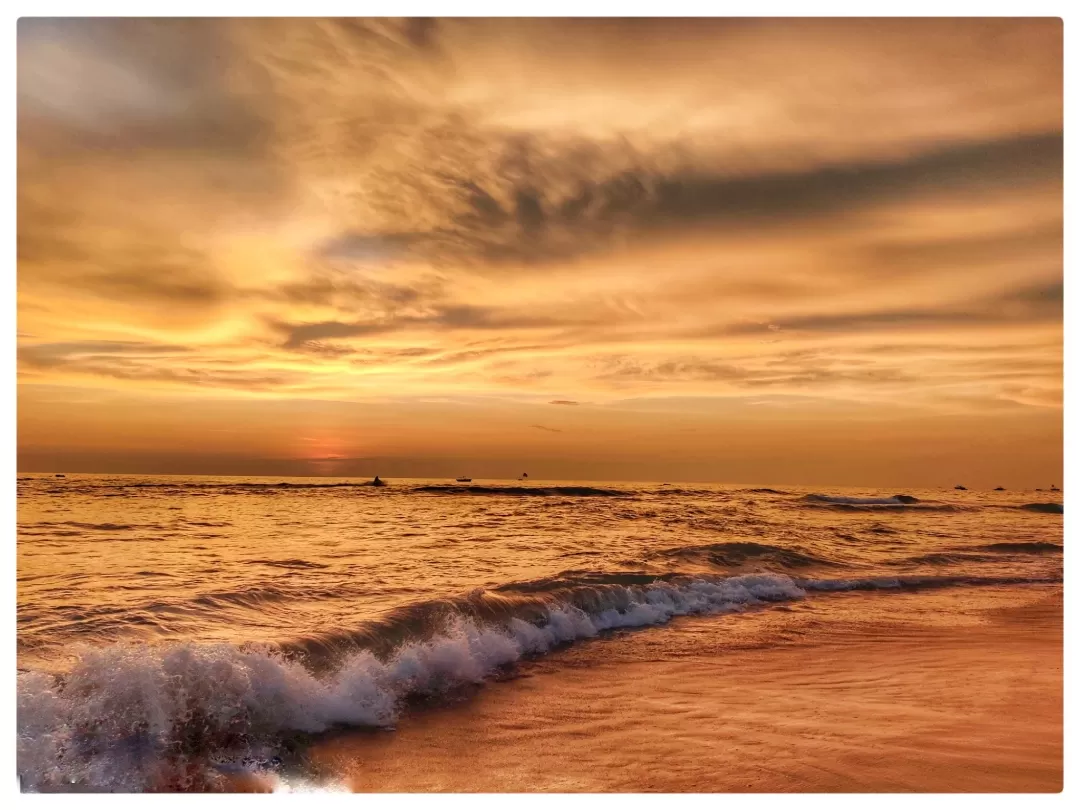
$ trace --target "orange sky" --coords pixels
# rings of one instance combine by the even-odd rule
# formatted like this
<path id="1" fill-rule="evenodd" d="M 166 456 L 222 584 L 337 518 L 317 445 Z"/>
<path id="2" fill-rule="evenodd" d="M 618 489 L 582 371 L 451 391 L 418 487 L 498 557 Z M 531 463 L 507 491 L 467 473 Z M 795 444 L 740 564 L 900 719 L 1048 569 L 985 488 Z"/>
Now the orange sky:
<path id="1" fill-rule="evenodd" d="M 570 478 L 888 485 L 1047 486 L 1062 479 L 1062 25 L 1058 20 L 378 20 L 23 20 L 19 22 L 18 434 L 20 470 L 242 474 L 517 475 Z"/>

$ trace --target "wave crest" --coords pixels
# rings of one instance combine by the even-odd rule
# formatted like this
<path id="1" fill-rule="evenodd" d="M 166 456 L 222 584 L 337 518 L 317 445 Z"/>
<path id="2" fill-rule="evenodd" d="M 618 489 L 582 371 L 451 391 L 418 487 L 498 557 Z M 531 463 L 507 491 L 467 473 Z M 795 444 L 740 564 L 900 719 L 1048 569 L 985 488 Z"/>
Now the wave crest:
<path id="1" fill-rule="evenodd" d="M 764 563 L 785 568 L 803 568 L 817 565 L 828 566 L 839 565 L 837 563 L 796 550 L 752 542 L 726 542 L 704 545 L 674 548 L 659 552 L 657 556 L 701 561 L 724 568 L 736 568 L 752 563 Z"/>
<path id="2" fill-rule="evenodd" d="M 920 503 L 919 499 L 909 495 L 901 494 L 888 497 L 862 498 L 864 497 L 834 496 L 815 494 L 810 494 L 801 499 L 805 502 L 834 505 L 865 506 L 886 506 L 911 505 Z"/>
<path id="3" fill-rule="evenodd" d="M 542 654 L 553 647 L 615 628 L 660 624 L 677 615 L 738 610 L 745 606 L 802 597 L 804 591 L 784 575 L 755 575 L 711 581 L 657 582 L 636 589 L 615 585 L 591 613 L 565 601 L 548 605 L 530 621 L 512 614 L 504 623 L 488 625 L 458 614 L 448 619 L 440 631 L 427 640 L 407 642 L 382 659 L 369 650 L 353 651 L 328 672 L 319 675 L 282 650 L 226 645 L 181 645 L 159 648 L 133 644 L 84 649 L 76 667 L 57 678 L 35 671 L 18 675 L 18 773 L 24 789 L 33 791 L 195 789 L 212 787 L 219 772 L 211 766 L 215 760 L 262 756 L 289 735 L 320 732 L 338 726 L 387 726 L 393 723 L 402 701 L 477 683 L 525 656 Z"/>
<path id="4" fill-rule="evenodd" d="M 1007 554 L 1038 554 L 1063 553 L 1063 546 L 1055 543 L 1045 542 L 1000 542 L 973 547 L 977 550 L 995 552 Z"/>
<path id="5" fill-rule="evenodd" d="M 1030 503 L 1022 505 L 1018 508 L 1029 511 L 1054 514 L 1063 514 L 1063 503 Z"/>

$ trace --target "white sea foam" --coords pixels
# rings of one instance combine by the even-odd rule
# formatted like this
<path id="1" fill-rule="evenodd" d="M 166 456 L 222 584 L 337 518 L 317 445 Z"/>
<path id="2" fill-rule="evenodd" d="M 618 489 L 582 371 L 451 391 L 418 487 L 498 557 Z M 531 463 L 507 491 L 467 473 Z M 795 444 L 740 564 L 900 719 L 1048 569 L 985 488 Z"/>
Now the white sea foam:
<path id="1" fill-rule="evenodd" d="M 543 653 L 556 646 L 611 629 L 661 624 L 678 615 L 740 610 L 747 606 L 802 597 L 804 591 L 786 575 L 761 574 L 711 581 L 663 582 L 625 590 L 590 613 L 569 604 L 553 604 L 540 624 L 512 617 L 506 625 L 488 626 L 463 618 L 449 621 L 444 630 L 429 640 L 406 643 L 385 661 L 365 651 L 349 655 L 333 673 L 320 677 L 276 651 L 220 644 L 161 647 L 122 645 L 84 649 L 76 666 L 61 679 L 32 671 L 18 676 L 18 772 L 24 791 L 75 790 L 137 791 L 161 787 L 176 789 L 197 786 L 215 772 L 211 764 L 224 758 L 261 755 L 288 734 L 320 732 L 340 725 L 382 727 L 393 725 L 401 700 L 413 695 L 435 695 L 452 688 L 476 683 L 525 656 Z"/>

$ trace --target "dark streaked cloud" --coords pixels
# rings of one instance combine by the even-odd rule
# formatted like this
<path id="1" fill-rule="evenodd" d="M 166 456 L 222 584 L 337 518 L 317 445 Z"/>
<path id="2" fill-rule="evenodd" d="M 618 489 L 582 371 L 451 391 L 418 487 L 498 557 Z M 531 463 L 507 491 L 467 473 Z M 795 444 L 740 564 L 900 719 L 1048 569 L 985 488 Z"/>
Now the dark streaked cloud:
<path id="1" fill-rule="evenodd" d="M 380 334 L 394 329 L 391 324 L 368 323 L 343 323 L 331 321 L 327 322 L 304 324 L 275 324 L 276 327 L 288 336 L 282 346 L 289 349 L 296 349 L 312 344 L 317 344 L 327 339 L 346 338 Z"/>
<path id="2" fill-rule="evenodd" d="M 22 351 L 40 358 L 49 357 L 67 358 L 74 355 L 106 355 L 110 354 L 127 355 L 147 355 L 170 354 L 190 351 L 187 347 L 176 345 L 135 341 L 99 340 L 86 340 L 65 342 L 33 344 L 23 347 Z"/>
<path id="3" fill-rule="evenodd" d="M 749 387 L 772 387 L 796 389 L 846 383 L 869 385 L 915 382 L 916 377 L 901 367 L 861 368 L 859 361 L 848 358 L 841 362 L 815 358 L 789 358 L 778 368 L 774 362 L 764 366 L 723 364 L 695 358 L 654 362 L 615 356 L 601 360 L 601 370 L 595 379 L 617 382 L 690 383 L 723 383 L 734 388 Z"/>
<path id="4" fill-rule="evenodd" d="M 301 380 L 294 374 L 276 373 L 247 369 L 212 368 L 198 362 L 197 358 L 179 357 L 166 363 L 152 353 L 138 356 L 110 352 L 95 354 L 58 353 L 32 347 L 19 350 L 20 372 L 32 377 L 39 372 L 56 372 L 88 378 L 101 378 L 140 383 L 162 383 L 177 386 L 188 386 L 249 391 L 266 391 L 277 390 Z"/>
<path id="5" fill-rule="evenodd" d="M 1025 285 L 997 294 L 949 306 L 927 304 L 922 308 L 910 307 L 870 311 L 823 313 L 784 318 L 773 324 L 755 323 L 738 323 L 725 325 L 709 330 L 708 334 L 723 335 L 768 334 L 774 332 L 844 332 L 853 333 L 895 329 L 910 329 L 1039 322 L 1053 324 L 1060 321 L 1063 297 L 1063 285 L 1060 280 Z"/>
<path id="6" fill-rule="evenodd" d="M 598 172 L 587 145 L 561 149 L 553 144 L 536 145 L 519 139 L 512 145 L 515 156 L 536 150 L 536 158 L 521 159 L 525 171 L 503 172 L 496 165 L 487 175 L 449 179 L 442 175 L 439 207 L 450 217 L 430 231 L 388 235 L 400 251 L 438 261 L 531 264 L 561 261 L 609 247 L 619 238 L 644 239 L 691 228 L 793 227 L 799 220 L 817 219 L 889 201 L 954 191 L 973 193 L 1061 179 L 1064 143 L 1060 132 L 940 147 L 901 158 L 826 165 L 803 171 L 752 174 L 703 166 L 664 167 L 676 160 L 628 154 L 623 162 L 631 165 L 606 176 Z M 378 234 L 352 237 L 360 243 L 379 242 Z M 561 179 L 555 186 L 549 176 Z"/>
<path id="7" fill-rule="evenodd" d="M 301 348 L 312 341 L 371 336 L 403 331 L 407 329 L 448 331 L 455 330 L 486 330 L 509 331 L 547 329 L 582 325 L 590 322 L 571 318 L 563 318 L 553 315 L 531 315 L 521 312 L 511 312 L 494 308 L 465 305 L 442 305 L 418 315 L 399 315 L 376 321 L 341 322 L 335 321 L 302 324 L 274 323 L 274 328 L 286 336 L 282 348 L 293 349 Z"/>

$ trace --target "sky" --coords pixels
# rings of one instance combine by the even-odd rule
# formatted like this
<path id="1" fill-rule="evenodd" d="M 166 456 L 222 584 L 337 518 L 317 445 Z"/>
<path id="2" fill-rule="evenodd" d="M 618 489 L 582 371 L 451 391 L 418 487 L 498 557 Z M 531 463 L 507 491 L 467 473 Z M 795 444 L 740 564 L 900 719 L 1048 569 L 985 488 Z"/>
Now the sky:
<path id="1" fill-rule="evenodd" d="M 18 464 L 20 471 L 209 474 L 537 477 L 576 480 L 664 480 L 879 486 L 1046 487 L 1062 478 L 1062 22 L 1054 19 L 345 20 L 21 19 L 18 25 Z"/>

